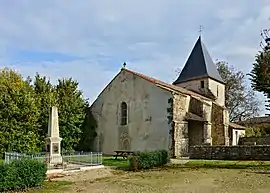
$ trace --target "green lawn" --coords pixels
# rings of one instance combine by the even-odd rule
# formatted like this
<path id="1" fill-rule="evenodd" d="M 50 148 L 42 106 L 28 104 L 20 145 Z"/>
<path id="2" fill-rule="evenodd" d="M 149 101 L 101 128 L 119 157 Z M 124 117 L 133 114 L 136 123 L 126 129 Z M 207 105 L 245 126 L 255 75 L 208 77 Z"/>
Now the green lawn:
<path id="1" fill-rule="evenodd" d="M 127 159 L 124 159 L 120 157 L 116 160 L 115 159 L 113 156 L 103 156 L 102 159 L 102 164 L 106 166 L 114 166 L 120 168 L 127 168 L 129 163 Z M 92 163 L 94 160 L 94 162 L 98 162 L 99 157 L 95 156 L 86 155 L 84 156 L 76 156 L 72 157 L 64 158 L 65 161 L 69 160 L 70 161 L 79 162 Z"/>
<path id="2" fill-rule="evenodd" d="M 190 168 L 218 168 L 237 169 L 270 169 L 270 161 L 235 161 L 215 160 L 190 160 L 185 164 L 183 164 L 183 167 Z M 120 157 L 116 160 L 113 156 L 103 156 L 102 161 L 103 165 L 108 166 L 114 166 L 120 169 L 125 169 L 129 167 L 129 161 Z M 78 158 L 77 160 L 74 157 L 74 161 L 79 161 L 88 162 L 91 160 L 88 156 Z"/>
<path id="3" fill-rule="evenodd" d="M 270 169 L 270 161 L 237 161 L 217 160 L 188 160 L 188 162 L 182 165 L 181 166 L 185 168 L 215 168 L 234 169 Z M 129 167 L 129 161 L 121 158 L 119 158 L 116 160 L 112 157 L 103 157 L 103 165 L 108 166 L 115 166 L 121 169 L 125 169 Z"/>
<path id="4" fill-rule="evenodd" d="M 129 164 L 129 161 L 126 159 L 120 158 L 119 157 L 116 161 L 114 157 L 103 157 L 103 165 L 106 166 L 113 166 L 124 169 L 124 168 L 128 168 Z"/>
<path id="5" fill-rule="evenodd" d="M 39 188 L 41 189 L 35 189 L 27 191 L 29 193 L 45 193 L 58 192 L 67 190 L 73 183 L 72 182 L 64 181 L 57 181 L 49 182 L 47 181 L 43 183 L 42 187 Z"/>
<path id="6" fill-rule="evenodd" d="M 94 155 L 90 155 L 90 154 L 88 155 L 75 155 L 63 156 L 63 160 L 64 162 L 71 161 L 78 162 L 93 163 L 97 163 L 100 161 L 98 160 L 102 158 L 101 157 Z"/>
<path id="7" fill-rule="evenodd" d="M 184 163 L 183 167 L 192 168 L 216 168 L 235 169 L 270 169 L 270 161 L 234 161 L 216 160 L 189 160 L 185 165 Z"/>

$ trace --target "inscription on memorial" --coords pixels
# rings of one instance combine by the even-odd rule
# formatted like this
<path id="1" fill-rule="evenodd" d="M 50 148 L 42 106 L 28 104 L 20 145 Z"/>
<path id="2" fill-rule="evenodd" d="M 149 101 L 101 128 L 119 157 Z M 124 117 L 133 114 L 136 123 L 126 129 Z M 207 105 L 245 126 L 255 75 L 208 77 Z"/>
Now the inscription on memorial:
<path id="1" fill-rule="evenodd" d="M 52 145 L 53 149 L 52 149 L 54 154 L 58 154 L 59 152 L 59 147 L 58 149 L 59 145 L 58 143 L 53 143 Z"/>

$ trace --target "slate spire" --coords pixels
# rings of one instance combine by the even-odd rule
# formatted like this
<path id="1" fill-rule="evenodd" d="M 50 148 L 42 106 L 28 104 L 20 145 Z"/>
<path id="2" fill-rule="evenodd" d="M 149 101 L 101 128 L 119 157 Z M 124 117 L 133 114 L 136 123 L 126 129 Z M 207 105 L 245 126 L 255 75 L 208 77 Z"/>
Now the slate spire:
<path id="1" fill-rule="evenodd" d="M 191 80 L 193 80 L 201 78 L 211 78 L 219 82 L 224 83 L 217 70 L 217 68 L 212 59 L 205 46 L 201 40 L 201 36 L 200 35 L 187 61 L 179 76 L 175 82 L 172 84 L 177 84 Z"/>

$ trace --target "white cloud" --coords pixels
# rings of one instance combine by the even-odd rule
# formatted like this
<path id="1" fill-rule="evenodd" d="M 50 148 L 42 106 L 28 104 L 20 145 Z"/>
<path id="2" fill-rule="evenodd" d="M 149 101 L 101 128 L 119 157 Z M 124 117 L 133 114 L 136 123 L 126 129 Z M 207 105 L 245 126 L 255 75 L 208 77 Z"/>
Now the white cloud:
<path id="1" fill-rule="evenodd" d="M 228 20 L 237 19 L 241 18 L 243 14 L 241 9 L 234 7 L 232 8 L 231 8 L 219 10 L 219 18 L 222 20 Z"/>
<path id="2" fill-rule="evenodd" d="M 100 1 L 96 0 L 90 1 L 86 0 L 72 1 L 59 0 L 37 1 L 31 0 L 19 1 L 12 0 L 0 2 L 0 61 L 2 65 L 14 67 L 26 75 L 34 75 L 36 71 L 53 78 L 71 76 L 78 80 L 87 97 L 93 100 L 108 82 L 120 69 L 125 60 L 129 67 L 166 81 L 172 82 L 176 76 L 175 70 L 182 67 L 198 36 L 199 25 L 204 25 L 203 39 L 211 54 L 214 59 L 224 59 L 246 73 L 250 71 L 254 57 L 259 47 L 261 29 L 269 26 L 270 1 L 266 0 L 255 1 L 251 0 L 227 1 L 220 2 L 212 0 L 198 1 L 192 0 L 188 1 L 170 0 L 165 1 L 159 0 L 116 1 L 104 0 Z M 50 62 L 42 61 L 35 63 L 15 63 L 14 59 L 8 54 L 9 50 L 19 49 L 27 50 L 64 53 L 70 55 L 84 57 L 76 61 L 68 62 Z"/>

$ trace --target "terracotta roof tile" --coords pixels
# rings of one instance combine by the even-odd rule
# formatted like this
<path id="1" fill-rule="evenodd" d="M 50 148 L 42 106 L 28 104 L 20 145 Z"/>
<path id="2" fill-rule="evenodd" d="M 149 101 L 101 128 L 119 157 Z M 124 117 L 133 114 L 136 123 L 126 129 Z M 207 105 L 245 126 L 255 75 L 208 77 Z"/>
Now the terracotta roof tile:
<path id="1" fill-rule="evenodd" d="M 246 129 L 246 127 L 239 125 L 235 123 L 230 122 L 229 125 L 230 127 L 238 129 Z"/>
<path id="2" fill-rule="evenodd" d="M 125 68 L 122 68 L 122 70 L 126 71 L 144 79 L 155 84 L 159 86 L 162 86 L 164 89 L 171 90 L 195 97 L 199 97 L 198 98 L 210 101 L 212 101 L 212 100 L 199 94 L 194 92 L 181 87 L 166 83 L 159 80 L 142 74 Z"/>
<path id="3" fill-rule="evenodd" d="M 244 121 L 239 121 L 238 124 L 245 125 L 261 124 L 264 123 L 270 123 L 270 116 L 262 116 L 260 117 L 255 117 L 248 119 Z"/>

